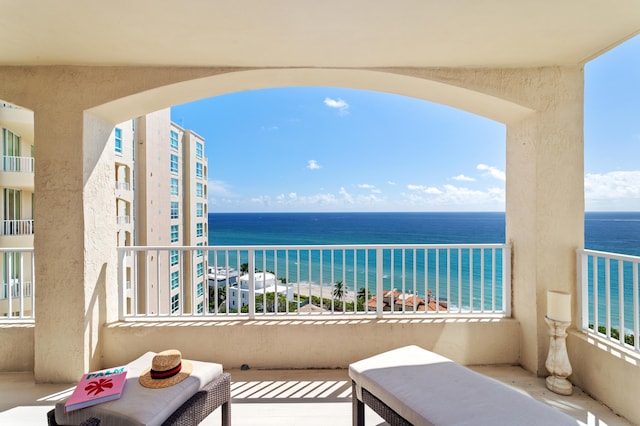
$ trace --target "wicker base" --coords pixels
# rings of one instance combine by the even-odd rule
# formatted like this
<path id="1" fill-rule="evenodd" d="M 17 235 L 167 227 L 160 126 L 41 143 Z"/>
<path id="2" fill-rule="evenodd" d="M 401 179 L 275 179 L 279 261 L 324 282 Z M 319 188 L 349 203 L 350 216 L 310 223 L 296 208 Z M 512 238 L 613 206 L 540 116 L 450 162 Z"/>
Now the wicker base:
<path id="1" fill-rule="evenodd" d="M 356 386 L 355 382 L 352 382 L 353 420 L 353 426 L 365 426 L 364 415 L 364 404 L 368 406 L 388 423 L 392 426 L 413 426 L 412 424 L 367 390 L 362 387 L 362 402 L 357 397 Z"/>
<path id="2" fill-rule="evenodd" d="M 217 408 L 221 406 L 222 414 L 221 426 L 230 426 L 230 387 L 231 377 L 229 373 L 224 373 L 206 385 L 201 390 L 197 392 L 171 415 L 163 424 L 163 426 L 192 426 L 200 423 Z M 55 409 L 47 412 L 47 417 L 49 426 L 58 426 L 55 420 Z M 99 419 L 92 418 L 86 421 L 82 426 L 92 426 L 101 424 Z"/>

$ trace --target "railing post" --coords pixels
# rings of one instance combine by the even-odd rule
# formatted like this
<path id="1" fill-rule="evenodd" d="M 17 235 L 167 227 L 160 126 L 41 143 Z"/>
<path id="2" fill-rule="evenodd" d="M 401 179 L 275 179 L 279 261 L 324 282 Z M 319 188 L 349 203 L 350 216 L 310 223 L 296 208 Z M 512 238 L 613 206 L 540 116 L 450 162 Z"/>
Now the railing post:
<path id="1" fill-rule="evenodd" d="M 377 248 L 376 251 L 376 318 L 382 318 L 383 314 L 383 255 L 383 248 Z"/>
<path id="2" fill-rule="evenodd" d="M 512 284 L 511 276 L 512 278 L 511 267 L 512 256 L 511 253 L 511 245 L 508 244 L 504 246 L 503 251 L 502 271 L 503 275 L 502 279 L 503 283 L 503 306 L 504 312 L 506 317 L 511 317 L 512 313 L 512 303 L 511 299 L 512 289 L 511 290 Z"/>
<path id="3" fill-rule="evenodd" d="M 124 306 L 126 306 L 126 301 L 125 294 L 126 296 L 125 283 L 125 277 L 124 256 L 125 252 L 124 249 L 117 248 L 118 258 L 118 299 L 120 302 L 118 308 L 118 317 L 120 321 L 124 321 Z M 135 303 L 133 300 L 131 304 Z"/>
<path id="4" fill-rule="evenodd" d="M 256 305 L 255 300 L 255 249 L 248 249 L 248 264 L 249 272 L 248 270 L 249 280 L 249 298 L 248 302 L 249 316 L 250 319 L 255 319 L 255 310 Z M 240 282 L 238 280 L 238 287 L 240 302 L 238 308 L 240 312 L 242 307 Z M 263 303 L 267 302 L 263 296 Z"/>

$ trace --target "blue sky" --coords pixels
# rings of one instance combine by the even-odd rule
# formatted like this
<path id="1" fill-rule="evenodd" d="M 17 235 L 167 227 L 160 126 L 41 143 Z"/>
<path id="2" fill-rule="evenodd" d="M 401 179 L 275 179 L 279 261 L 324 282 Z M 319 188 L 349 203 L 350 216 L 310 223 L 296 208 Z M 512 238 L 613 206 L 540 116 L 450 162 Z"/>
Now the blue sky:
<path id="1" fill-rule="evenodd" d="M 239 92 L 172 107 L 172 121 L 205 137 L 209 166 L 209 212 L 432 211 L 504 211 L 505 171 L 505 125 L 482 117 L 422 100 L 376 92 L 324 87 L 293 87 Z M 585 66 L 585 189 L 586 211 L 640 211 L 640 35 Z"/>

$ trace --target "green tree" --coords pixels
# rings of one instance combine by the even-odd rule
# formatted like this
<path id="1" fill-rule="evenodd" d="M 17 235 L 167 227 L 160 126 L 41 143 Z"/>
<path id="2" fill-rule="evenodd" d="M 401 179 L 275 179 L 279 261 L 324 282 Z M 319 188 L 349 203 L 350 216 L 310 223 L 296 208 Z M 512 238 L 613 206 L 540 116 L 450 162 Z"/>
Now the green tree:
<path id="1" fill-rule="evenodd" d="M 333 296 L 336 301 L 341 302 L 346 296 L 348 292 L 347 291 L 342 281 L 337 281 L 334 285 L 333 292 Z"/>
<path id="2" fill-rule="evenodd" d="M 249 269 L 249 267 L 248 263 L 242 263 L 240 267 L 240 271 L 243 275 L 244 274 L 248 273 Z"/>

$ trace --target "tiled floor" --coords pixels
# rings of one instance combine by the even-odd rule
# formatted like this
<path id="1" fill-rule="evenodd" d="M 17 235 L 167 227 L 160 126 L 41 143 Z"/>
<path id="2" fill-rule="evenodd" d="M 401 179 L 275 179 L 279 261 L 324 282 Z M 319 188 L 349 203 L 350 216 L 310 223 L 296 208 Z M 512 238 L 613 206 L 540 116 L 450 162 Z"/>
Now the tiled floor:
<path id="1" fill-rule="evenodd" d="M 291 425 L 318 426 L 322 425 L 337 426 L 351 426 L 351 384 L 346 370 L 231 370 L 232 380 L 232 426 L 276 425 L 281 426 Z M 494 378 L 541 401 L 559 409 L 588 425 L 599 426 L 632 425 L 574 387 L 574 395 L 566 397 L 547 391 L 543 378 L 538 378 L 517 367 L 474 367 L 476 371 Z M 63 385 L 35 385 L 31 373 L 0 373 L 0 425 L 46 425 L 46 411 L 54 405 L 55 401 L 69 393 L 71 387 Z M 365 424 L 378 426 L 387 424 L 378 416 L 367 408 Z M 204 425 L 220 425 L 220 414 L 219 409 L 205 420 Z"/>

